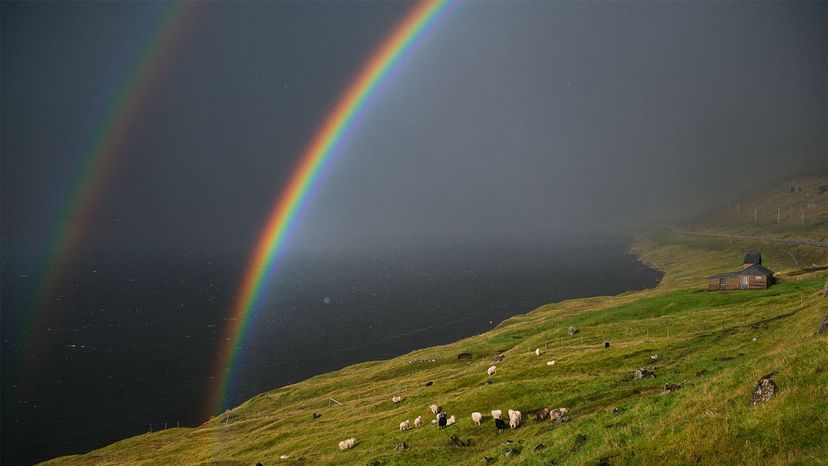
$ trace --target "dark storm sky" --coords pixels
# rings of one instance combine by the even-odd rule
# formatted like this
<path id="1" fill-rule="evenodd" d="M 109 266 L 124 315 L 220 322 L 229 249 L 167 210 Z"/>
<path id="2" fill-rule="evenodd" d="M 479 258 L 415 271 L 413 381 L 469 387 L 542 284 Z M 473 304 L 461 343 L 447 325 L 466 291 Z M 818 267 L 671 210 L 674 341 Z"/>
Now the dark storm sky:
<path id="1" fill-rule="evenodd" d="M 477 2 L 458 5 L 430 32 L 417 50 L 407 54 L 317 184 L 291 245 L 325 247 L 463 239 L 535 239 L 555 232 L 625 222 L 644 213 L 685 210 L 718 192 L 729 194 L 788 173 L 824 170 L 826 155 L 826 23 L 826 2 L 678 2 L 660 3 Z M 296 159 L 352 76 L 409 8 L 411 4 L 383 2 L 205 2 L 197 6 L 190 25 L 146 100 L 146 115 L 132 129 L 94 209 L 82 215 L 89 240 L 144 241 L 168 247 L 224 248 L 245 251 L 250 248 Z M 8 238 L 46 238 L 54 229 L 78 164 L 139 47 L 153 28 L 164 5 L 148 2 L 2 3 L 2 234 Z"/>

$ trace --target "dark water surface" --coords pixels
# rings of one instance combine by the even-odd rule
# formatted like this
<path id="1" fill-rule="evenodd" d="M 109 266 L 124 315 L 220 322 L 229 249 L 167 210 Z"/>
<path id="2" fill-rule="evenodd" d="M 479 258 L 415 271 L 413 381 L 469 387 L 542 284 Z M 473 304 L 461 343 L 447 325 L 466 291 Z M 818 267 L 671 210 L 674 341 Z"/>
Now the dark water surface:
<path id="1" fill-rule="evenodd" d="M 32 333 L 30 320 L 37 269 L 35 259 L 12 241 L 4 241 L 2 264 L 2 464 L 25 464 L 66 454 L 85 452 L 123 438 L 166 427 L 198 425 L 206 419 L 208 398 L 215 380 L 211 372 L 229 309 L 245 266 L 237 254 L 163 253 L 133 246 L 113 246 L 77 257 L 56 283 L 46 328 Z M 447 343 L 491 328 L 507 317 L 528 311 L 540 305 L 575 297 L 611 294 L 654 286 L 661 276 L 625 253 L 628 243 L 620 238 L 592 237 L 515 247 L 483 246 L 401 250 L 295 253 L 283 259 L 242 351 L 242 357 L 230 403 L 234 406 L 255 394 L 357 362 L 396 356 L 417 348 Z"/>

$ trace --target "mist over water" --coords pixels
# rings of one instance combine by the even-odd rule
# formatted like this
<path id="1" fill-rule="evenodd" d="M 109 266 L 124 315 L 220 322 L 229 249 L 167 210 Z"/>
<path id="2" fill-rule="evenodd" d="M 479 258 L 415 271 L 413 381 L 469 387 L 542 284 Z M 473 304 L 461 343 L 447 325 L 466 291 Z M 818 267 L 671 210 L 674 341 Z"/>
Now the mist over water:
<path id="1" fill-rule="evenodd" d="M 159 252 L 105 249 L 90 253 L 68 273 L 73 278 L 58 296 L 66 312 L 37 337 L 51 343 L 31 354 L 20 354 L 21 325 L 26 321 L 25 294 L 32 267 L 29 254 L 9 252 L 2 265 L 3 371 L 18 361 L 42 367 L 23 393 L 3 380 L 3 459 L 13 465 L 96 448 L 125 437 L 180 424 L 192 427 L 205 420 L 207 398 L 215 382 L 212 368 L 242 265 L 233 255 L 190 254 L 175 256 Z M 467 246 L 368 250 L 296 252 L 282 259 L 243 348 L 229 403 L 234 406 L 259 393 L 357 362 L 396 356 L 417 348 L 446 343 L 490 329 L 509 316 L 529 311 L 542 304 L 579 296 L 611 294 L 655 285 L 661 276 L 625 253 L 626 240 L 607 236 L 561 238 L 545 243 L 506 246 L 471 244 Z"/>

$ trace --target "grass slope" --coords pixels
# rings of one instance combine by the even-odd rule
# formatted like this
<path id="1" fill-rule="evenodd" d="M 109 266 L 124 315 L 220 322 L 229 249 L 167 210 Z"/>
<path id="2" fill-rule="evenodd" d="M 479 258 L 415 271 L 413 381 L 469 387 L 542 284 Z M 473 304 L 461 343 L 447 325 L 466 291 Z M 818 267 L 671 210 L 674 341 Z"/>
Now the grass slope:
<path id="1" fill-rule="evenodd" d="M 216 417 L 197 428 L 173 429 L 131 438 L 89 453 L 55 459 L 48 464 L 361 464 L 480 464 L 484 457 L 494 458 L 497 464 L 697 464 L 828 464 L 828 335 L 816 335 L 818 324 L 828 312 L 828 299 L 818 295 L 827 274 L 823 272 L 787 276 L 782 283 L 763 291 L 706 293 L 704 275 L 738 268 L 743 250 L 761 250 L 769 268 L 792 271 L 790 253 L 824 265 L 826 253 L 810 248 L 684 236 L 655 230 L 636 242 L 633 250 L 646 262 L 667 272 L 661 286 L 655 289 L 618 295 L 574 300 L 543 306 L 529 313 L 508 319 L 493 330 L 452 344 L 420 350 L 389 360 L 366 362 L 256 396 L 232 411 L 229 424 Z M 748 407 L 749 396 L 759 377 L 776 370 L 780 392 L 764 406 Z M 495 408 L 522 410 L 525 421 L 520 429 L 498 434 L 488 413 Z M 570 408 L 571 420 L 565 423 L 536 422 L 531 413 L 542 406 Z M 442 432 L 430 423 L 429 404 L 436 403 L 458 418 L 458 423 Z M 400 433 L 399 422 L 419 416 L 426 418 L 426 427 Z M 500 351 L 505 355 L 491 384 L 487 384 L 486 368 Z M 656 379 L 633 380 L 634 369 L 645 366 L 655 371 Z M 336 443 L 351 436 L 358 440 L 354 449 L 340 453 Z M 469 447 L 450 446 L 450 434 L 473 441 Z M 482 426 L 473 426 L 469 414 L 476 410 L 485 414 Z M 678 392 L 662 394 L 666 382 L 683 383 Z M 564 334 L 570 325 L 581 329 L 575 337 Z M 460 352 L 472 352 L 473 360 L 457 360 Z M 396 406 L 389 399 L 398 393 L 406 399 Z M 411 445 L 407 451 L 393 451 L 401 441 Z M 518 456 L 504 457 L 508 449 L 521 450 Z M 531 353 L 537 346 L 546 352 L 539 358 Z M 663 356 L 655 362 L 649 358 L 654 352 Z M 603 349 L 603 340 L 611 341 L 610 349 Z M 313 421 L 314 411 L 323 416 Z"/>

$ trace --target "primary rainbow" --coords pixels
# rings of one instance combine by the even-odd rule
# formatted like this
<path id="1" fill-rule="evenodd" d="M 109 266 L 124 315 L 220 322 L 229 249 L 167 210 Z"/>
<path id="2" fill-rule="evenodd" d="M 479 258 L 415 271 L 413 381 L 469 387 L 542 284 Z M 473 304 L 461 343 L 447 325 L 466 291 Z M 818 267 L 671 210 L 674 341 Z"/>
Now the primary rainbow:
<path id="1" fill-rule="evenodd" d="M 215 387 L 210 405 L 211 415 L 221 411 L 225 406 L 240 348 L 256 305 L 263 292 L 263 282 L 272 270 L 276 256 L 297 213 L 299 207 L 318 174 L 368 98 L 404 53 L 425 30 L 447 3 L 441 0 L 427 0 L 415 5 L 370 58 L 339 99 L 331 113 L 326 117 L 303 154 L 272 210 L 252 256 L 230 315 L 219 356 L 214 367 Z"/>

